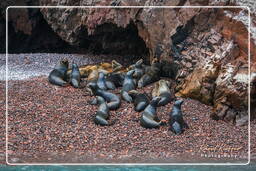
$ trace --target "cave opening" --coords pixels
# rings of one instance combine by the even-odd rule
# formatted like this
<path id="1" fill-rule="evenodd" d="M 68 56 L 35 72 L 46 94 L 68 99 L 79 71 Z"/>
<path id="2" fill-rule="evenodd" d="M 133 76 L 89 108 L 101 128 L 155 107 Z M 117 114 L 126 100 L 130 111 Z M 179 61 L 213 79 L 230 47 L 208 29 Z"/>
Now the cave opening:
<path id="1" fill-rule="evenodd" d="M 96 27 L 94 32 L 92 35 L 88 35 L 87 28 L 82 27 L 78 38 L 78 43 L 72 45 L 62 40 L 60 36 L 54 31 L 44 18 L 39 10 L 29 11 L 29 19 L 35 23 L 30 35 L 26 34 L 21 31 L 17 31 L 14 24 L 11 20 L 8 25 L 8 53 L 61 53 L 80 54 L 105 55 L 107 55 L 110 59 L 112 55 L 118 56 L 121 58 L 125 58 L 132 59 L 129 61 L 135 61 L 142 58 L 147 65 L 149 62 L 149 50 L 146 46 L 145 42 L 138 34 L 138 30 L 135 24 L 132 22 L 125 27 L 119 27 L 115 24 L 109 23 L 105 23 Z M 5 49 L 0 50 L 5 52 Z"/>
<path id="2" fill-rule="evenodd" d="M 149 64 L 149 50 L 146 46 L 145 42 L 144 41 L 138 34 L 138 30 L 136 26 L 133 22 L 129 23 L 125 28 L 121 27 L 119 27 L 115 24 L 111 23 L 105 23 L 97 27 L 94 32 L 93 35 L 89 35 L 85 38 L 84 39 L 80 45 L 80 47 L 87 49 L 89 53 L 92 53 L 97 55 L 101 54 L 108 55 L 119 55 L 125 58 L 127 58 L 138 59 L 143 58 L 145 63 Z"/>

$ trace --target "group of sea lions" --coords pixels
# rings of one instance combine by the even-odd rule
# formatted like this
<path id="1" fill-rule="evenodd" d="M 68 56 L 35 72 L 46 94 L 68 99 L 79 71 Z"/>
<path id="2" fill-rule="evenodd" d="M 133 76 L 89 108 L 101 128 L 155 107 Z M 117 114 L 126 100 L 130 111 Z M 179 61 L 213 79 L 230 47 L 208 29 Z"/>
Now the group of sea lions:
<path id="1" fill-rule="evenodd" d="M 110 123 L 108 120 L 110 111 L 118 109 L 121 103 L 121 99 L 129 103 L 134 103 L 134 108 L 136 112 L 141 112 L 140 125 L 146 128 L 157 128 L 166 123 L 160 120 L 157 115 L 157 107 L 166 105 L 175 99 L 172 95 L 170 89 L 170 82 L 165 80 L 160 80 L 160 64 L 155 57 L 151 65 L 144 65 L 142 59 L 126 68 L 114 60 L 110 63 L 103 63 L 96 65 L 87 65 L 78 67 L 78 65 L 73 63 L 71 69 L 68 68 L 69 62 L 65 59 L 60 61 L 49 74 L 48 78 L 50 83 L 55 85 L 62 86 L 72 85 L 75 88 L 80 88 L 81 78 L 87 78 L 86 90 L 92 95 L 97 97 L 89 103 L 99 106 L 94 118 L 95 123 L 102 126 L 114 125 L 114 122 Z M 170 113 L 169 126 L 170 124 L 170 130 L 176 134 L 181 134 L 188 126 L 183 118 L 181 107 L 183 100 L 176 100 Z M 136 88 L 141 88 L 155 82 L 156 82 L 152 91 L 152 99 L 147 94 L 138 92 Z M 121 87 L 121 98 L 108 90 L 114 90 L 119 87 Z"/>

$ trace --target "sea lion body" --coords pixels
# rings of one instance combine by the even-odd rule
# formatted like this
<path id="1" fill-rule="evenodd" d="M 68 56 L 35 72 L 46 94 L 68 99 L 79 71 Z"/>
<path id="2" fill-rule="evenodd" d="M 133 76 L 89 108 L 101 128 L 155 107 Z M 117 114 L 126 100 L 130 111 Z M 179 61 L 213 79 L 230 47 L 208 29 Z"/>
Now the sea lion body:
<path id="1" fill-rule="evenodd" d="M 78 66 L 76 65 L 78 64 L 73 64 L 72 66 L 72 70 L 70 80 L 71 85 L 75 88 L 79 88 L 80 86 L 81 77 Z"/>
<path id="2" fill-rule="evenodd" d="M 142 113 L 140 120 L 140 123 L 142 127 L 147 128 L 155 128 L 159 127 L 162 123 L 159 119 L 156 114 L 157 106 L 158 103 L 160 99 L 159 97 L 154 97 L 151 101 L 149 105 L 146 107 Z"/>
<path id="3" fill-rule="evenodd" d="M 153 60 L 152 64 L 149 68 L 145 69 L 145 74 L 139 79 L 138 83 L 138 87 L 141 88 L 154 82 L 159 80 L 160 78 L 160 64 L 157 60 L 156 58 L 155 60 Z"/>
<path id="4" fill-rule="evenodd" d="M 176 134 L 181 134 L 184 130 L 184 128 L 188 128 L 188 126 L 186 122 L 184 121 L 181 109 L 181 106 L 183 102 L 183 100 L 179 100 L 175 101 L 174 105 L 170 114 L 170 118 L 169 122 L 170 126 L 170 130 Z"/>
<path id="5" fill-rule="evenodd" d="M 60 86 L 66 86 L 68 85 L 67 78 L 67 74 L 68 66 L 69 64 L 67 60 L 61 60 L 59 64 L 58 63 L 50 73 L 48 77 L 49 82 L 52 84 Z"/>
<path id="6" fill-rule="evenodd" d="M 144 74 L 144 70 L 142 64 L 143 66 L 143 59 L 141 59 L 134 64 L 130 66 L 129 65 L 129 70 L 134 70 L 134 72 L 133 76 L 136 80 L 136 81 L 140 79 Z"/>
<path id="7" fill-rule="evenodd" d="M 97 101 L 97 104 L 99 104 L 99 107 L 94 119 L 94 122 L 99 125 L 104 126 L 110 125 L 108 124 L 110 123 L 106 120 L 109 118 L 109 109 L 103 97 L 98 96 L 96 97 Z"/>
<path id="8" fill-rule="evenodd" d="M 107 83 L 108 87 L 111 87 L 112 85 L 113 89 L 116 89 L 116 87 L 121 87 L 123 84 L 125 76 L 125 74 L 121 72 L 115 72 L 113 73 L 109 73 L 106 77 L 106 85 Z"/>
<path id="9" fill-rule="evenodd" d="M 132 90 L 127 93 L 132 97 L 134 105 L 135 111 L 140 112 L 146 108 L 150 101 L 149 102 L 149 98 L 146 94 L 140 93 L 135 90 Z"/>
<path id="10" fill-rule="evenodd" d="M 162 80 L 158 81 L 155 85 L 154 89 L 152 91 L 152 97 L 157 97 L 157 96 L 161 97 L 161 99 L 158 104 L 158 106 L 163 106 L 167 104 L 173 99 L 169 88 L 170 82 L 165 80 Z"/>
<path id="11" fill-rule="evenodd" d="M 105 74 L 109 73 L 108 72 L 108 71 L 101 69 L 96 68 L 98 67 L 93 67 L 93 69 L 92 67 L 89 75 L 87 79 L 87 83 L 86 90 L 92 94 L 92 90 L 88 87 L 89 83 L 96 83 L 96 85 L 99 77 L 99 73 L 101 72 Z"/>
<path id="12" fill-rule="evenodd" d="M 126 73 L 122 88 L 121 93 L 122 98 L 126 101 L 130 103 L 131 101 L 132 103 L 132 97 L 127 93 L 131 90 L 133 90 L 137 87 L 135 87 L 135 83 L 132 77 L 132 76 L 134 72 L 134 70 L 130 70 L 132 71 L 129 71 Z"/>
<path id="13" fill-rule="evenodd" d="M 103 72 L 99 72 L 97 83 L 97 85 L 100 89 L 105 90 L 107 90 L 107 87 L 104 73 Z"/>
<path id="14" fill-rule="evenodd" d="M 107 100 L 107 105 L 110 110 L 114 110 L 120 107 L 121 102 L 120 98 L 116 95 L 110 92 L 103 90 L 99 89 L 96 83 L 92 83 L 92 82 L 88 84 L 88 86 L 92 91 L 94 95 L 100 96 L 104 98 L 105 100 L 106 102 Z"/>

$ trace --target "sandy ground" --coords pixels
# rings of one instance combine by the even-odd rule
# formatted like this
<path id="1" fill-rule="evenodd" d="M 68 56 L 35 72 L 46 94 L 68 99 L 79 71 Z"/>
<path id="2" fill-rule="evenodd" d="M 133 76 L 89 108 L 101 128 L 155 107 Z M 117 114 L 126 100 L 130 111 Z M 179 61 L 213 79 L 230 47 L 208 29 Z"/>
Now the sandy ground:
<path id="1" fill-rule="evenodd" d="M 9 81 L 8 92 L 8 115 L 9 163 L 26 162 L 80 162 L 84 163 L 89 162 L 199 162 L 226 162 L 230 161 L 235 162 L 246 162 L 248 146 L 247 142 L 248 138 L 248 126 L 238 127 L 219 121 L 214 121 L 208 118 L 211 112 L 211 107 L 190 99 L 186 99 L 182 107 L 184 118 L 191 127 L 181 135 L 177 136 L 168 131 L 168 125 L 160 127 L 159 129 L 148 129 L 142 128 L 139 124 L 140 113 L 133 111 L 133 105 L 123 102 L 121 108 L 116 111 L 111 111 L 111 120 L 116 120 L 115 125 L 108 127 L 103 127 L 95 125 L 92 120 L 98 107 L 90 105 L 86 102 L 92 98 L 82 89 L 75 89 L 71 87 L 62 88 L 49 84 L 46 76 L 55 64 L 52 61 L 49 67 L 46 63 L 42 65 L 48 59 L 44 59 L 41 53 L 37 59 L 38 54 L 27 54 L 23 55 L 11 55 L 9 64 L 14 67 L 8 69 L 13 80 Z M 1 133 L 0 152 L 2 161 L 4 160 L 5 130 L 5 100 L 4 81 L 0 81 L 1 90 L 0 95 L 0 108 L 2 112 L 0 120 L 0 129 Z M 162 119 L 168 120 L 168 114 L 171 110 L 173 104 L 171 103 L 163 107 L 158 108 L 158 116 Z M 17 56 L 27 56 L 26 58 L 30 59 L 30 65 L 29 69 L 23 68 L 22 58 L 16 60 Z M 57 62 L 62 56 L 75 56 L 73 55 L 47 54 L 51 60 Z M 256 122 L 252 121 L 251 136 L 252 142 L 255 142 L 256 133 L 255 129 Z M 141 90 L 149 94 L 154 85 L 151 85 Z M 256 148 L 254 143 L 252 143 L 252 153 L 256 153 Z M 37 75 L 37 71 L 33 72 L 32 67 L 43 72 Z M 58 59 L 51 59 L 57 56 L 61 56 Z M 1 65 L 1 76 L 4 67 Z M 36 75 L 25 74 L 23 73 L 31 73 Z M 5 61 L 2 56 L 1 62 Z M 13 64 L 14 60 L 19 63 Z M 114 92 L 118 93 L 119 89 Z M 18 77 L 22 75 L 22 79 Z"/>

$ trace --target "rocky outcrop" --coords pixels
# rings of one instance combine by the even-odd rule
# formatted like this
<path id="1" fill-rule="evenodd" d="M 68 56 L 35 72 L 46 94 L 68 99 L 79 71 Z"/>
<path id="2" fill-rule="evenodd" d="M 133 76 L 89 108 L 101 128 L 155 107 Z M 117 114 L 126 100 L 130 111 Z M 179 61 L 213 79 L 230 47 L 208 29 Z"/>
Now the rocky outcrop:
<path id="1" fill-rule="evenodd" d="M 246 124 L 248 120 L 248 83 L 249 79 L 248 62 L 248 35 L 247 28 L 242 24 L 231 18 L 228 21 L 223 15 L 227 12 L 220 9 L 214 17 L 206 17 L 213 14 L 209 11 L 201 14 L 195 18 L 195 21 L 199 21 L 198 26 L 204 25 L 209 27 L 196 27 L 188 38 L 186 43 L 191 45 L 185 48 L 188 49 L 181 52 L 183 58 L 181 59 L 182 68 L 177 76 L 179 83 L 177 87 L 177 95 L 187 97 L 195 98 L 206 104 L 214 105 L 214 113 L 211 117 L 214 119 L 220 119 L 240 125 Z M 205 17 L 212 19 L 201 23 Z M 251 54 L 255 54 L 253 49 Z M 235 32 L 235 29 L 240 31 Z"/>
<path id="2" fill-rule="evenodd" d="M 138 30 L 138 34 L 144 41 L 149 51 L 151 60 L 154 56 L 170 61 L 170 48 L 172 44 L 170 37 L 176 33 L 176 28 L 184 25 L 201 11 L 198 9 L 167 9 L 145 8 L 144 9 L 138 8 L 117 9 L 109 8 L 80 8 L 76 9 L 40 9 L 47 21 L 56 33 L 66 41 L 72 44 L 81 44 L 85 36 L 80 36 L 87 32 L 89 36 L 94 34 L 97 32 L 97 28 L 101 26 L 105 23 L 110 23 L 114 24 L 118 27 L 126 28 L 129 24 L 134 23 Z M 78 4 L 73 4 L 71 0 L 65 1 L 65 5 L 102 5 L 143 6 L 164 6 L 191 5 L 200 5 L 205 4 L 205 1 L 178 1 L 180 0 L 172 1 L 145 1 L 147 0 L 131 1 L 126 0 L 120 1 L 85 1 L 81 0 Z M 64 5 L 59 1 L 41 1 L 40 5 Z"/>
<path id="3" fill-rule="evenodd" d="M 44 19 L 39 9 L 13 8 L 8 8 L 8 44 L 9 42 L 8 51 L 9 53 L 40 52 L 63 52 L 63 50 L 68 49 L 70 50 L 75 48 L 73 47 L 71 48 L 69 44 L 61 39 L 51 28 Z M 5 27 L 6 10 L 5 10 L 7 6 L 23 6 L 38 5 L 38 0 L 9 0 L 7 1 L 0 1 L 0 8 L 0 38 L 5 41 L 0 44 L 0 52 L 5 54 L 5 47 L 6 25 Z"/>
<path id="4" fill-rule="evenodd" d="M 255 11 L 252 10 L 252 25 L 251 32 L 252 40 L 250 44 L 251 48 L 251 66 L 252 78 L 248 77 L 248 24 L 247 9 L 220 9 L 176 8 L 169 9 L 147 8 L 126 8 L 122 9 L 114 8 L 43 8 L 33 13 L 44 16 L 39 19 L 53 30 L 55 35 L 73 47 L 90 49 L 94 52 L 103 53 L 136 54 L 150 56 L 147 58 L 151 60 L 155 57 L 159 58 L 162 63 L 161 72 L 163 76 L 170 76 L 177 79 L 177 95 L 197 99 L 206 104 L 214 106 L 214 113 L 211 117 L 215 119 L 222 119 L 226 121 L 242 125 L 246 123 L 248 116 L 247 107 L 249 98 L 247 94 L 248 80 L 252 81 L 251 87 L 252 91 L 252 103 L 256 102 L 255 91 L 256 54 L 255 39 Z M 92 1 L 81 0 L 77 1 L 71 0 L 37 0 L 38 4 L 45 6 L 52 5 L 77 6 L 81 5 L 86 6 L 90 5 L 107 6 L 172 6 L 215 5 L 232 5 L 236 4 L 253 6 L 253 1 L 244 4 L 242 0 L 230 1 L 226 0 L 218 1 L 196 0 L 181 0 L 165 1 L 143 0 L 132 1 L 128 0 L 96 0 Z M 37 35 L 34 30 L 38 30 L 38 21 L 31 11 L 25 10 L 17 16 L 17 13 L 10 19 L 14 32 L 21 32 L 26 35 Z M 251 113 L 256 116 L 254 107 Z M 51 45 L 57 45 L 59 41 L 57 41 Z M 25 21 L 29 25 L 24 25 Z M 42 37 L 50 37 L 46 35 Z"/>

